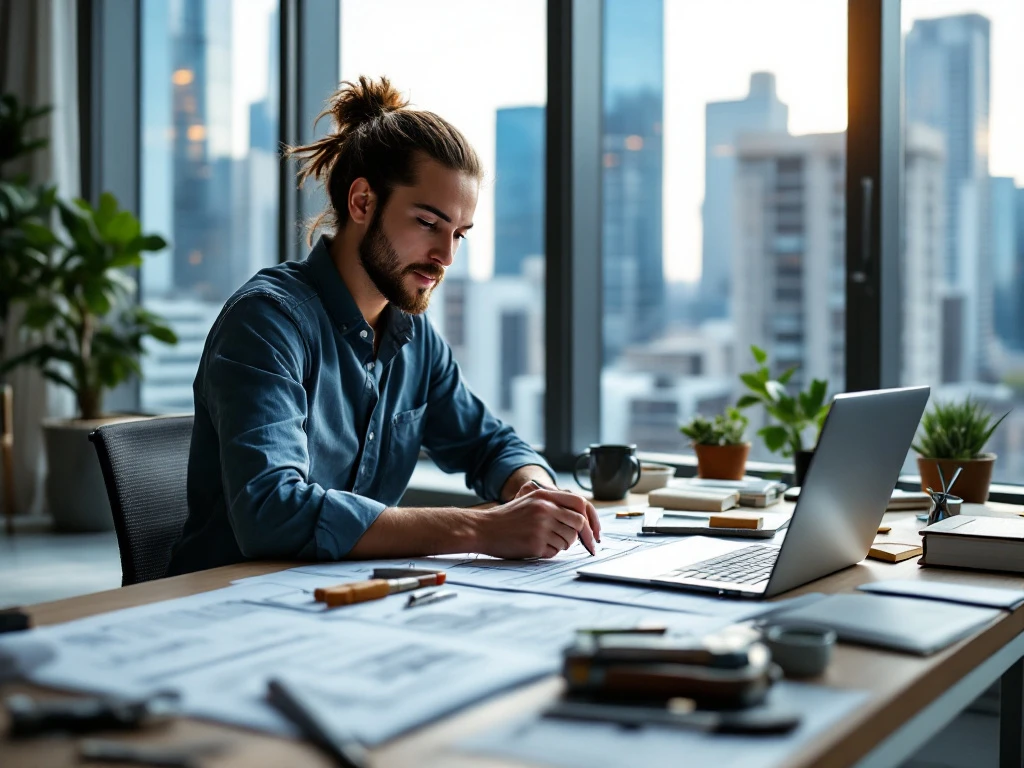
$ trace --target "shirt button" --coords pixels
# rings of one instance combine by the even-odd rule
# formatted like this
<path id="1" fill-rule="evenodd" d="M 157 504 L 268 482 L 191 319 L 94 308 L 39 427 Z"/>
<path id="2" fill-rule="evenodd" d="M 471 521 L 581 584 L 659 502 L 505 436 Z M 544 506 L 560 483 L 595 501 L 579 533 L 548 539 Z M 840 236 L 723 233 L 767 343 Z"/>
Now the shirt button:
<path id="1" fill-rule="evenodd" d="M 373 441 L 375 436 L 374 432 L 372 430 L 368 435 L 368 439 L 369 441 Z"/>
<path id="2" fill-rule="evenodd" d="M 361 338 L 366 339 L 368 335 L 368 331 L 364 329 L 365 330 L 360 331 L 360 334 L 359 334 Z"/>

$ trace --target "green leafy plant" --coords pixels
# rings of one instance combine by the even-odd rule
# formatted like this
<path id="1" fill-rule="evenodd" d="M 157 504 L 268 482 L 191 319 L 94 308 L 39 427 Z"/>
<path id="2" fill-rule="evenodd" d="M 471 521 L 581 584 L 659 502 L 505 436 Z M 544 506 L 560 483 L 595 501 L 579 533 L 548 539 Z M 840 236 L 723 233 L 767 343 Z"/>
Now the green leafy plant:
<path id="1" fill-rule="evenodd" d="M 11 170 L 16 162 L 47 146 L 46 138 L 29 139 L 34 122 L 51 112 L 49 107 L 36 108 L 24 106 L 11 94 L 0 95 L 0 361 L 6 357 L 7 343 L 11 337 L 7 325 L 11 305 L 39 290 L 48 279 L 51 254 L 47 247 L 48 226 L 56 200 L 56 188 L 31 184 L 26 174 L 16 174 Z"/>
<path id="2" fill-rule="evenodd" d="M 735 408 L 728 408 L 724 414 L 719 414 L 710 420 L 700 415 L 695 416 L 689 423 L 680 426 L 680 431 L 692 440 L 693 444 L 722 446 L 729 445 L 740 445 L 745 443 L 745 430 L 750 421 Z"/>
<path id="3" fill-rule="evenodd" d="M 825 402 L 828 385 L 826 380 L 814 379 L 806 391 L 790 395 L 786 386 L 798 368 L 791 367 L 776 379 L 772 379 L 767 353 L 755 345 L 750 348 L 758 367 L 753 371 L 740 374 L 740 378 L 749 392 L 738 400 L 737 407 L 743 409 L 759 404 L 763 405 L 767 413 L 776 423 L 767 425 L 758 431 L 768 449 L 773 452 L 781 452 L 784 457 L 792 457 L 798 452 L 805 450 L 803 439 L 805 431 L 813 426 L 816 430 L 815 442 L 831 405 Z"/>
<path id="4" fill-rule="evenodd" d="M 163 250 L 167 243 L 157 235 L 143 234 L 138 219 L 129 211 L 121 209 L 114 195 L 103 193 L 97 209 L 80 199 L 71 204 L 56 202 L 64 232 L 59 235 L 40 223 L 29 228 L 34 244 L 50 255 L 39 287 L 21 300 L 27 303 L 23 323 L 36 345 L 2 364 L 1 373 L 23 364 L 35 364 L 46 378 L 74 391 L 81 418 L 90 419 L 100 416 L 104 390 L 115 386 L 134 374 L 142 374 L 139 362 L 146 336 L 168 344 L 176 343 L 175 334 L 156 316 L 134 302 L 135 283 L 123 269 L 142 265 L 142 252 Z"/>
<path id="5" fill-rule="evenodd" d="M 982 455 L 984 447 L 995 430 L 1006 417 L 1009 411 L 992 424 L 993 416 L 978 402 L 969 397 L 962 402 L 937 403 L 922 417 L 920 438 L 912 446 L 913 450 L 924 458 L 964 460 L 978 458 Z"/>

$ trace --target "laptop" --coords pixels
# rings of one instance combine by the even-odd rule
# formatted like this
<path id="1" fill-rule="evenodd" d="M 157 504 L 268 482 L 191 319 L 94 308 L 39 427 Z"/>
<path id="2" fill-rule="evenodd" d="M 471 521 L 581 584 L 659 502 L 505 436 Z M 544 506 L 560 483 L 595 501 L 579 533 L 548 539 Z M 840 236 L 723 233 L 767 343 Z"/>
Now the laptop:
<path id="1" fill-rule="evenodd" d="M 928 401 L 930 387 L 913 387 L 836 395 L 826 419 L 782 544 L 752 544 L 696 535 L 671 543 L 578 569 L 580 577 L 679 588 L 754 599 L 769 598 L 862 561 L 869 551 Z"/>

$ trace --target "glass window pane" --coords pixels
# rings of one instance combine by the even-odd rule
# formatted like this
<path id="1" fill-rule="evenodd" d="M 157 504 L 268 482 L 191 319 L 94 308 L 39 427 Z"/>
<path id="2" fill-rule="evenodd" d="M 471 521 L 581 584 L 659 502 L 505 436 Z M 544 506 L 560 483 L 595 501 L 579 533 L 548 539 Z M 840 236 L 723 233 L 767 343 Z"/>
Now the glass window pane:
<path id="1" fill-rule="evenodd" d="M 1024 132 L 1024 113 L 1019 96 L 1019 74 L 1024 68 L 1024 55 L 1018 42 L 1024 30 L 1024 5 L 1003 0 L 902 0 L 904 58 L 906 293 L 913 298 L 905 308 L 902 346 L 904 383 L 932 385 L 932 404 L 973 396 L 998 416 L 1014 409 L 986 447 L 997 454 L 994 481 L 1024 483 L 1024 152 L 1020 139 Z M 917 474 L 917 467 L 912 454 L 904 470 Z"/>
<path id="2" fill-rule="evenodd" d="M 736 401 L 742 390 L 737 374 L 755 367 L 749 349 L 752 343 L 767 349 L 777 374 L 796 364 L 795 388 L 823 377 L 832 393 L 842 391 L 845 383 L 845 168 L 847 3 L 843 0 L 809 3 L 794 0 L 723 0 L 713 3 L 687 3 L 658 0 L 605 0 L 603 183 L 604 356 L 602 376 L 602 440 L 637 443 L 641 450 L 683 453 L 688 445 L 677 427 L 697 413 L 713 415 Z M 775 459 L 755 436 L 751 459 Z M 761 409 L 750 409 L 750 436 L 764 423 Z"/>
<path id="3" fill-rule="evenodd" d="M 387 76 L 415 107 L 436 112 L 463 132 L 480 155 L 486 174 L 472 228 L 431 302 L 428 315 L 451 346 L 470 386 L 499 417 L 511 423 L 522 438 L 537 445 L 543 442 L 544 346 L 544 116 L 546 100 L 546 5 L 544 0 L 509 0 L 502 2 L 447 0 L 426 4 L 413 0 L 341 0 L 341 79 L 353 81 L 360 76 Z"/>
<path id="4" fill-rule="evenodd" d="M 165 235 L 169 249 L 148 259 L 140 274 L 143 306 L 166 317 L 180 339 L 176 347 L 154 344 L 143 360 L 142 409 L 157 413 L 193 410 L 192 384 L 208 331 L 227 298 L 259 269 L 277 263 L 278 159 L 278 0 L 149 0 L 141 5 L 142 101 L 141 213 L 145 229 Z"/>

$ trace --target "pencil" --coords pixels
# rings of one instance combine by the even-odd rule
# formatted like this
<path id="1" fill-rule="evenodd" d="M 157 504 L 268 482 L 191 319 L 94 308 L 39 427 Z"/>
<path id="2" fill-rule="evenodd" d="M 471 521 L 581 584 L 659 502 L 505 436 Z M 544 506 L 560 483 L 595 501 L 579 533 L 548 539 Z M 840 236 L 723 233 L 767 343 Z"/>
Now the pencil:
<path id="1" fill-rule="evenodd" d="M 543 485 L 536 480 L 531 478 L 531 481 L 537 488 L 545 490 L 557 491 L 561 489 L 548 487 Z M 584 548 L 591 556 L 595 556 L 595 552 L 588 547 L 581 535 L 578 534 L 579 540 L 581 544 Z M 589 521 L 587 521 L 587 525 L 589 526 Z"/>

